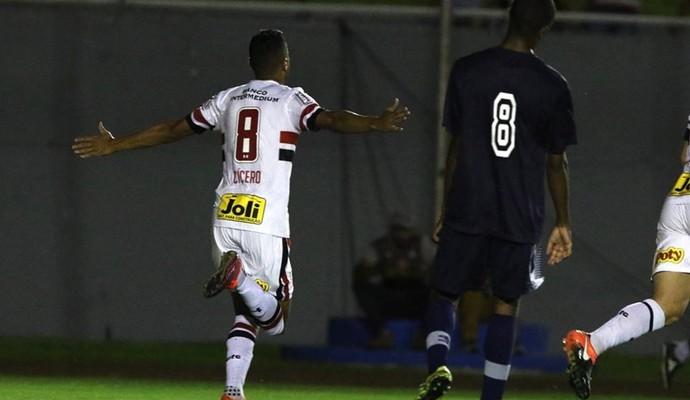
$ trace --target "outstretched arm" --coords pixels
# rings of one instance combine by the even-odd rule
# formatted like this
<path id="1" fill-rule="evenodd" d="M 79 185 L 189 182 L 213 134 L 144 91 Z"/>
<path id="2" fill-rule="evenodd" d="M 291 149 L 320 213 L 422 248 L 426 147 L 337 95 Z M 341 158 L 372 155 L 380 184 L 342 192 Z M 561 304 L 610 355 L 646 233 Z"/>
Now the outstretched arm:
<path id="1" fill-rule="evenodd" d="M 105 156 L 116 152 L 138 148 L 155 146 L 160 144 L 173 142 L 195 133 L 184 119 L 157 124 L 135 133 L 129 135 L 116 138 L 105 128 L 101 121 L 98 126 L 99 132 L 97 135 L 79 137 L 75 138 L 72 148 L 74 152 L 82 158 L 86 158 L 98 156 Z"/>
<path id="2" fill-rule="evenodd" d="M 397 131 L 401 131 L 404 129 L 398 125 L 406 120 L 410 113 L 407 107 L 403 107 L 399 105 L 399 100 L 395 99 L 392 105 L 387 108 L 380 116 L 363 116 L 347 110 L 338 110 L 334 111 L 324 110 L 316 116 L 315 124 L 318 129 L 326 129 L 342 133 L 363 133 L 373 131 L 382 131 L 386 132 Z"/>
<path id="3" fill-rule="evenodd" d="M 568 179 L 567 160 L 564 152 L 561 154 L 549 154 L 547 158 L 547 180 L 549 189 L 556 213 L 556 223 L 550 235 L 547 246 L 546 253 L 548 257 L 548 264 L 553 265 L 560 262 L 572 254 L 572 236 L 570 227 L 568 197 Z"/>

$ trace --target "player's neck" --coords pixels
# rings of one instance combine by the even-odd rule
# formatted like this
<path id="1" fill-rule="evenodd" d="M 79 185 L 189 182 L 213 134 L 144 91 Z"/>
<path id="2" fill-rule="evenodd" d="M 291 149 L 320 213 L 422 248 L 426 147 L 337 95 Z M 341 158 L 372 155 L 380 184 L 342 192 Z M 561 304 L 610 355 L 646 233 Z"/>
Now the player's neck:
<path id="1" fill-rule="evenodd" d="M 507 37 L 500 45 L 500 47 L 513 51 L 533 54 L 536 46 L 535 41 L 522 39 L 523 38 L 513 38 Z"/>
<path id="2" fill-rule="evenodd" d="M 283 73 L 275 73 L 277 74 L 273 74 L 255 75 L 255 79 L 258 80 L 271 80 L 276 82 L 282 85 L 285 84 L 287 75 Z"/>

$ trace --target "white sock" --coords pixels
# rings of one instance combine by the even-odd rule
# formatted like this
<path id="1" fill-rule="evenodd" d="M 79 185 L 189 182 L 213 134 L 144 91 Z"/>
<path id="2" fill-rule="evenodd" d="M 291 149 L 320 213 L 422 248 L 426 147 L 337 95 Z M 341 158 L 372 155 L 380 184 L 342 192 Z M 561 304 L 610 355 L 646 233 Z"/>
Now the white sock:
<path id="1" fill-rule="evenodd" d="M 690 357 L 690 346 L 688 340 L 681 341 L 675 342 L 676 346 L 674 349 L 674 357 L 683 365 Z"/>
<path id="2" fill-rule="evenodd" d="M 241 286 L 247 281 L 247 277 L 243 269 L 239 272 L 237 279 L 238 282 L 237 287 Z"/>
<path id="3" fill-rule="evenodd" d="M 278 305 L 277 299 L 271 294 L 263 290 L 263 288 L 250 279 L 246 279 L 237 287 L 237 291 L 243 299 L 245 303 L 249 308 L 252 315 L 260 321 L 263 321 L 275 313 L 275 310 Z"/>
<path id="4" fill-rule="evenodd" d="M 631 304 L 625 307 L 614 317 L 601 326 L 596 330 L 590 333 L 590 339 L 593 347 L 599 355 L 610 348 L 635 339 L 645 334 L 662 328 L 665 324 L 665 315 L 659 304 L 652 299 L 648 299 L 641 302 Z"/>
<path id="5" fill-rule="evenodd" d="M 226 366 L 226 392 L 236 397 L 243 397 L 243 388 L 253 355 L 253 350 L 255 343 L 257 333 L 256 329 L 248 319 L 243 316 L 238 315 L 228 337 L 226 344 L 227 349 Z"/>
<path id="6" fill-rule="evenodd" d="M 260 327 L 265 330 L 268 335 L 276 335 L 281 334 L 284 330 L 284 317 L 278 301 L 273 295 L 263 290 L 263 288 L 250 279 L 245 279 L 237 288 L 237 292 L 242 298 L 249 309 L 250 313 L 257 321 Z"/>

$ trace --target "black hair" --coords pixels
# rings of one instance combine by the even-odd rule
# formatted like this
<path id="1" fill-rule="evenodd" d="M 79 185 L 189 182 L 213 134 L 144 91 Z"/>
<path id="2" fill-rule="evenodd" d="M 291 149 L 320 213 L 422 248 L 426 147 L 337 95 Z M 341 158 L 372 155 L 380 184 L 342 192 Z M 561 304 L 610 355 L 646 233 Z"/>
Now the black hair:
<path id="1" fill-rule="evenodd" d="M 249 59 L 250 65 L 256 75 L 265 75 L 273 73 L 281 64 L 284 59 L 288 57 L 288 50 L 286 40 L 282 31 L 274 29 L 266 29 L 261 31 L 252 37 L 249 48 Z"/>
<path id="2" fill-rule="evenodd" d="M 556 8 L 553 0 L 513 0 L 509 13 L 510 17 L 510 30 L 515 33 L 521 35 L 532 35 L 537 33 L 543 28 L 551 25 L 555 17 Z"/>

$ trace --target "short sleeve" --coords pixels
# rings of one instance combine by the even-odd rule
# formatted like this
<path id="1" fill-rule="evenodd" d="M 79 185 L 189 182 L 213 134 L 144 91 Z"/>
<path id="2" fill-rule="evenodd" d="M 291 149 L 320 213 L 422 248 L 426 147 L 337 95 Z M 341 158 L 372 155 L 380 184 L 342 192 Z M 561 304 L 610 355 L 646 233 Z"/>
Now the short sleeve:
<path id="1" fill-rule="evenodd" d="M 300 131 L 311 131 L 316 130 L 312 118 L 322 110 L 318 103 L 310 96 L 304 92 L 301 88 L 298 87 L 293 89 L 293 94 L 288 100 L 287 108 L 294 127 Z"/>
<path id="2" fill-rule="evenodd" d="M 187 116 L 187 120 L 193 130 L 198 133 L 214 129 L 217 125 L 220 118 L 221 110 L 222 109 L 219 103 L 223 97 L 223 91 L 209 99 L 200 106 L 194 110 Z"/>
<path id="3" fill-rule="evenodd" d="M 576 128 L 574 118 L 573 106 L 570 91 L 566 84 L 565 88 L 561 91 L 550 114 L 546 130 L 546 148 L 549 153 L 554 154 L 559 154 L 565 152 L 567 146 L 577 144 Z"/>

